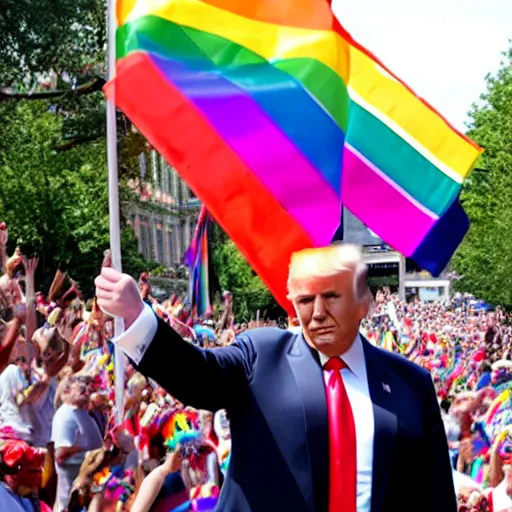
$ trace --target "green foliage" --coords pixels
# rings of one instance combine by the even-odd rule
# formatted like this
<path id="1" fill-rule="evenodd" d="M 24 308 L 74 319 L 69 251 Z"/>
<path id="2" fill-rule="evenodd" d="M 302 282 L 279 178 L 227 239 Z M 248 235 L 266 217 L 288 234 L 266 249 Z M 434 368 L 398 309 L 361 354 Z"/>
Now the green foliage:
<path id="1" fill-rule="evenodd" d="M 92 289 L 94 276 L 98 273 L 104 251 L 109 245 L 108 191 L 105 140 L 79 145 L 65 152 L 54 151 L 54 141 L 60 136 L 63 120 L 51 110 L 46 102 L 36 101 L 24 101 L 0 105 L 0 116 L 3 120 L 3 131 L 0 140 L 0 219 L 8 224 L 11 243 L 10 250 L 14 250 L 14 244 L 19 245 L 25 254 L 41 256 L 39 280 L 46 284 L 50 283 L 57 268 L 69 271 L 71 276 L 79 282 L 86 294 Z M 125 228 L 122 237 L 124 270 L 136 276 L 144 270 L 150 270 L 157 265 L 149 265 L 138 252 L 136 237 L 130 228 Z"/>
<path id="2" fill-rule="evenodd" d="M 276 318 L 286 316 L 285 312 L 280 308 L 267 288 L 255 273 L 232 241 L 215 225 L 212 238 L 213 244 L 212 256 L 214 268 L 220 289 L 219 291 L 228 290 L 234 294 L 234 307 L 236 320 L 240 322 L 255 319 L 257 311 L 260 311 L 261 318 Z"/>
<path id="3" fill-rule="evenodd" d="M 512 247 L 510 241 L 512 230 L 512 48 L 504 56 L 501 68 L 496 75 L 487 77 L 487 90 L 482 96 L 482 105 L 474 106 L 470 114 L 472 121 L 468 135 L 486 150 L 477 166 L 485 172 L 474 172 L 467 182 L 462 195 L 463 204 L 471 220 L 471 229 L 453 260 L 453 266 L 462 277 L 457 286 L 459 290 L 470 292 L 494 304 L 512 304 Z"/>
<path id="4" fill-rule="evenodd" d="M 18 90 L 21 83 L 29 90 L 36 84 L 40 74 L 55 71 L 62 81 L 64 71 L 69 78 L 79 80 L 97 64 L 105 61 L 106 33 L 105 22 L 106 4 L 105 0 L 2 0 L 0 12 L 0 86 L 16 85 Z M 71 79 L 67 85 L 71 89 Z"/>
<path id="5" fill-rule="evenodd" d="M 0 12 L 0 88 L 10 94 L 15 93 L 25 95 L 26 101 L 0 102 L 0 117 L 2 121 L 2 136 L 0 140 L 0 218 L 9 225 L 10 251 L 18 244 L 27 255 L 37 254 L 41 259 L 37 282 L 49 285 L 57 268 L 69 271 L 70 275 L 80 283 L 85 294 L 90 291 L 109 241 L 108 198 L 105 135 L 105 100 L 100 88 L 106 73 L 106 32 L 105 19 L 107 2 L 103 0 L 3 0 Z M 145 148 L 145 139 L 134 132 L 126 118 L 118 114 L 120 195 L 122 208 L 135 197 L 125 184 L 128 180 L 138 177 L 138 156 Z M 134 276 L 157 268 L 158 264 L 146 261 L 138 252 L 138 242 L 130 227 L 122 229 L 123 269 Z M 52 101 L 34 100 L 31 93 L 52 96 Z"/>
<path id="6" fill-rule="evenodd" d="M 27 99 L 33 99 L 32 94 L 53 95 L 57 90 L 63 93 L 53 100 L 52 107 L 62 120 L 59 133 L 55 133 L 51 144 L 58 148 L 67 148 L 83 142 L 99 140 L 105 137 L 105 104 L 103 93 L 96 87 L 83 89 L 79 95 L 74 93 L 86 85 L 99 80 L 102 84 L 106 74 L 106 0 L 3 0 L 0 12 L 0 88 L 10 93 L 25 94 Z"/>

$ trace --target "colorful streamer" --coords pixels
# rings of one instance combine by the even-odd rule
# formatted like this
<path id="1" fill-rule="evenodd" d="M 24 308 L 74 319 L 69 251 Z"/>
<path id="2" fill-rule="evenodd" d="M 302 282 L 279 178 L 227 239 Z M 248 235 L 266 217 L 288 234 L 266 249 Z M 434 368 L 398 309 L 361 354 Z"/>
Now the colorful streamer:
<path id="1" fill-rule="evenodd" d="M 190 270 L 190 287 L 189 294 L 191 306 L 198 316 L 201 316 L 211 309 L 209 294 L 209 278 L 208 267 L 209 263 L 208 244 L 208 231 L 210 220 L 206 209 L 202 207 L 196 228 L 195 234 L 190 246 L 185 256 L 185 262 Z"/>
<path id="2" fill-rule="evenodd" d="M 173 165 L 235 243 L 278 300 L 289 311 L 285 282 L 291 253 L 304 248 L 329 245 L 339 225 L 342 203 L 387 243 L 435 275 L 440 274 L 470 225 L 458 199 L 463 180 L 467 177 L 481 151 L 351 37 L 339 24 L 326 0 L 118 0 L 117 7 L 117 78 L 106 85 L 106 95 L 114 100 L 150 142 Z"/>
<path id="3" fill-rule="evenodd" d="M 485 427 L 488 438 L 493 442 L 504 430 L 506 426 L 510 425 L 512 418 L 512 393 L 511 389 L 507 389 L 498 395 L 490 406 L 485 419 Z"/>

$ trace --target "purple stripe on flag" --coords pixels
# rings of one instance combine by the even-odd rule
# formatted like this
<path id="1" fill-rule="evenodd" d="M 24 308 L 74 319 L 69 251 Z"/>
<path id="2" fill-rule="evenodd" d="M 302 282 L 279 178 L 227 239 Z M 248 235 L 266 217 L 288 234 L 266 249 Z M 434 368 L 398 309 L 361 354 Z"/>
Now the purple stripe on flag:
<path id="1" fill-rule="evenodd" d="M 406 256 L 411 256 L 435 223 L 438 217 L 426 209 L 395 184 L 384 177 L 380 171 L 354 149 L 346 143 L 343 160 L 344 164 L 342 182 L 342 196 L 344 204 L 351 212 L 387 243 Z"/>
<path id="2" fill-rule="evenodd" d="M 173 82 L 188 99 L 193 102 L 224 139 L 229 146 L 243 161 L 296 221 L 300 224 L 316 245 L 326 245 L 330 243 L 339 223 L 341 204 L 336 193 L 322 176 L 251 97 L 229 81 L 220 76 L 191 69 L 171 60 L 152 57 L 153 62 L 167 79 Z M 260 221 L 272 223 L 273 219 L 262 217 Z"/>

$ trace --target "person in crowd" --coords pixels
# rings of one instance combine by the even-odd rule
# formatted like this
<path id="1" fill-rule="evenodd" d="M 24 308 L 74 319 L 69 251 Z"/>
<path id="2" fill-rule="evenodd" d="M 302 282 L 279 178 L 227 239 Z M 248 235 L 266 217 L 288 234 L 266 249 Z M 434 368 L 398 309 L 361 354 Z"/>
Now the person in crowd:
<path id="1" fill-rule="evenodd" d="M 38 340 L 40 367 L 30 363 L 25 356 L 21 355 L 3 371 L 0 377 L 0 430 L 10 429 L 18 439 L 24 440 L 38 447 L 46 448 L 50 441 L 50 428 L 54 412 L 53 404 L 57 383 L 55 377 L 63 367 L 66 361 L 68 347 L 66 343 L 61 339 L 56 329 L 48 329 Z"/>
<path id="2" fill-rule="evenodd" d="M 142 300 L 149 305 L 151 305 L 150 292 L 151 294 L 151 287 L 148 281 L 150 279 L 149 278 L 148 274 L 144 272 L 140 275 L 138 284 L 139 286 L 140 295 Z"/>
<path id="3" fill-rule="evenodd" d="M 222 314 L 217 325 L 217 331 L 223 331 L 232 328 L 234 323 L 233 306 L 233 295 L 230 291 L 226 290 L 222 293 L 223 309 Z"/>
<path id="4" fill-rule="evenodd" d="M 229 419 L 226 410 L 218 410 L 214 416 L 214 429 L 218 440 L 217 449 L 218 466 L 221 473 L 220 486 L 222 486 L 223 480 L 225 478 L 229 464 L 231 453 L 231 436 Z"/>
<path id="5" fill-rule="evenodd" d="M 85 375 L 72 375 L 68 380 L 62 396 L 64 402 L 55 413 L 52 425 L 52 440 L 54 444 L 56 465 L 58 481 L 57 486 L 57 497 L 53 512 L 64 512 L 68 504 L 73 483 L 78 474 L 87 451 L 103 447 L 103 440 L 97 424 L 89 413 L 91 386 L 91 378 Z"/>
<path id="6" fill-rule="evenodd" d="M 15 316 L 7 323 L 0 322 L 0 376 L 13 359 L 13 350 L 20 348 L 17 346 L 20 338 L 20 332 L 23 322 L 24 314 L 21 316 Z M 17 354 L 20 350 L 16 350 Z"/>
<path id="7" fill-rule="evenodd" d="M 190 502 L 189 493 L 181 474 L 183 455 L 180 446 L 166 457 L 165 462 L 150 472 L 143 481 L 131 508 L 131 512 L 169 512 L 177 509 L 181 510 L 180 506 L 186 505 Z M 187 512 L 190 508 L 184 509 Z"/>
<path id="8" fill-rule="evenodd" d="M 162 302 L 152 299 L 146 305 L 159 316 L 158 331 L 165 332 L 163 322 L 175 329 L 183 340 L 174 337 L 168 342 L 178 351 L 186 344 L 186 354 L 202 354 L 208 362 L 224 360 L 224 353 L 234 354 L 228 369 L 243 351 L 244 364 L 237 384 L 250 377 L 250 383 L 230 393 L 218 378 L 209 379 L 192 364 L 178 369 L 170 356 L 165 367 L 172 384 L 173 397 L 152 379 L 141 376 L 162 336 L 150 343 L 141 360 L 134 359 L 125 371 L 125 407 L 122 428 L 128 430 L 134 445 L 118 460 L 109 440 L 115 411 L 112 350 L 113 320 L 98 307 L 97 300 L 89 300 L 86 308 L 75 281 L 58 271 L 48 294 L 36 294 L 34 280 L 37 258 L 27 259 L 17 250 L 14 255 L 22 258 L 9 278 L 9 290 L 19 289 L 16 302 L 0 291 L 0 426 L 0 453 L 4 442 L 24 443 L 45 456 L 43 477 L 29 489 L 16 483 L 9 469 L 0 469 L 0 511 L 6 498 L 13 511 L 18 506 L 31 512 L 54 506 L 56 486 L 52 484 L 56 464 L 50 429 L 55 412 L 71 402 L 75 391 L 69 383 L 85 374 L 93 385 L 85 412 L 97 430 L 96 447 L 104 437 L 101 447 L 86 454 L 80 431 L 72 441 L 66 434 L 63 448 L 81 448 L 80 452 L 63 460 L 70 450 L 59 450 L 60 470 L 81 468 L 74 482 L 66 481 L 74 493 L 88 500 L 70 503 L 76 510 L 92 512 L 128 512 L 136 502 L 143 510 L 156 508 L 178 494 L 183 507 L 203 510 L 215 508 L 217 488 L 223 488 L 223 507 L 229 497 L 240 499 L 240 491 L 232 492 L 234 479 L 250 464 L 259 477 L 278 466 L 261 454 L 280 451 L 287 461 L 296 442 L 299 468 L 282 472 L 274 485 L 300 492 L 312 507 L 318 495 L 329 495 L 329 420 L 319 423 L 312 397 L 325 395 L 329 380 L 322 386 L 320 359 L 322 351 L 307 345 L 303 336 L 314 331 L 301 314 L 294 318 L 235 318 L 232 293 L 226 293 L 220 303 L 200 317 L 179 292 Z M 455 294 L 449 301 L 425 302 L 413 297 L 404 302 L 387 288 L 377 293 L 359 327 L 372 346 L 396 353 L 388 361 L 407 359 L 425 369 L 434 380 L 442 424 L 449 443 L 449 456 L 460 512 L 512 512 L 512 492 L 508 437 L 512 414 L 512 315 L 498 306 L 494 312 L 481 309 L 481 302 L 468 294 Z M 365 495 L 381 478 L 383 468 L 374 466 L 392 451 L 412 453 L 415 441 L 409 418 L 404 422 L 398 401 L 406 366 L 399 366 L 375 384 L 376 369 L 368 345 L 361 339 L 374 420 L 374 439 L 377 447 L 371 471 L 362 470 L 356 457 L 356 492 Z M 201 442 L 192 450 L 182 450 L 181 470 L 170 470 L 162 426 L 179 410 L 201 418 Z M 357 451 L 368 433 L 358 434 L 359 403 L 352 405 L 354 371 L 342 368 L 340 375 L 353 410 Z M 232 458 L 231 442 L 246 444 L 256 456 Z M 248 409 L 255 414 L 250 417 L 257 434 L 251 437 L 242 430 Z M 5 231 L 0 231 L 0 257 L 4 272 L 7 259 Z M 384 452 L 378 448 L 383 435 L 393 431 L 396 417 L 396 434 Z M 264 347 L 291 347 L 278 353 L 269 367 Z M 396 461 L 392 466 L 388 466 L 388 495 L 394 491 Z M 263 326 L 264 337 L 276 334 L 276 343 L 255 340 Z M 218 399 L 228 395 L 236 400 L 223 409 Z M 271 437 L 276 444 L 260 449 L 260 444 Z M 384 406 L 373 395 L 388 397 Z M 209 332 L 201 345 L 201 329 Z M 297 365 L 305 369 L 302 376 L 295 372 Z M 416 374 L 405 379 L 407 389 Z M 408 499 L 407 490 L 401 494 L 404 504 Z M 306 307 L 295 298 L 300 312 Z M 153 357 L 155 367 L 164 358 Z M 280 404 L 279 412 L 273 412 L 273 404 Z M 424 455 L 415 450 L 415 461 Z M 41 321 L 32 319 L 36 309 Z M 143 496 L 157 495 L 153 502 Z M 238 396 L 251 398 L 237 403 Z M 314 367 L 307 353 L 313 353 Z M 305 432 L 301 440 L 295 431 Z M 309 481 L 300 479 L 309 472 Z M 281 509 L 291 509 L 288 501 Z M 255 395 L 243 394 L 249 388 Z M 366 475 L 367 485 L 359 480 Z"/>
<path id="9" fill-rule="evenodd" d="M 5 261 L 5 272 L 0 277 L 0 290 L 5 298 L 7 299 L 7 305 L 11 307 L 17 306 L 23 302 L 23 295 L 17 275 L 23 264 L 23 257 L 19 248 L 16 248 L 14 254 Z M 2 244 L 5 252 L 5 242 Z"/>
<path id="10" fill-rule="evenodd" d="M 484 359 L 480 365 L 479 370 L 478 381 L 476 386 L 476 390 L 480 390 L 487 387 L 491 384 L 491 372 L 492 368 L 490 363 Z"/>
<path id="11" fill-rule="evenodd" d="M 18 440 L 8 440 L 0 443 L 0 510 L 7 512 L 51 512 L 49 506 L 40 500 L 38 496 L 39 489 L 42 484 L 42 476 L 45 457 L 44 451 L 32 447 L 24 441 Z"/>

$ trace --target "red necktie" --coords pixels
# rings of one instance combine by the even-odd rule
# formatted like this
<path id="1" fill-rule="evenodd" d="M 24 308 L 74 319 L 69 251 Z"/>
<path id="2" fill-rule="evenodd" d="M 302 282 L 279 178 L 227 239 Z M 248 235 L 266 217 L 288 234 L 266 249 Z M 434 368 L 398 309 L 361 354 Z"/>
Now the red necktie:
<path id="1" fill-rule="evenodd" d="M 354 420 L 351 405 L 339 370 L 348 367 L 339 357 L 333 357 L 325 364 L 324 369 L 329 372 L 328 381 L 326 388 L 327 403 L 328 409 L 330 457 L 329 506 L 329 512 L 356 512 L 357 461 L 356 456 L 356 434 Z"/>

